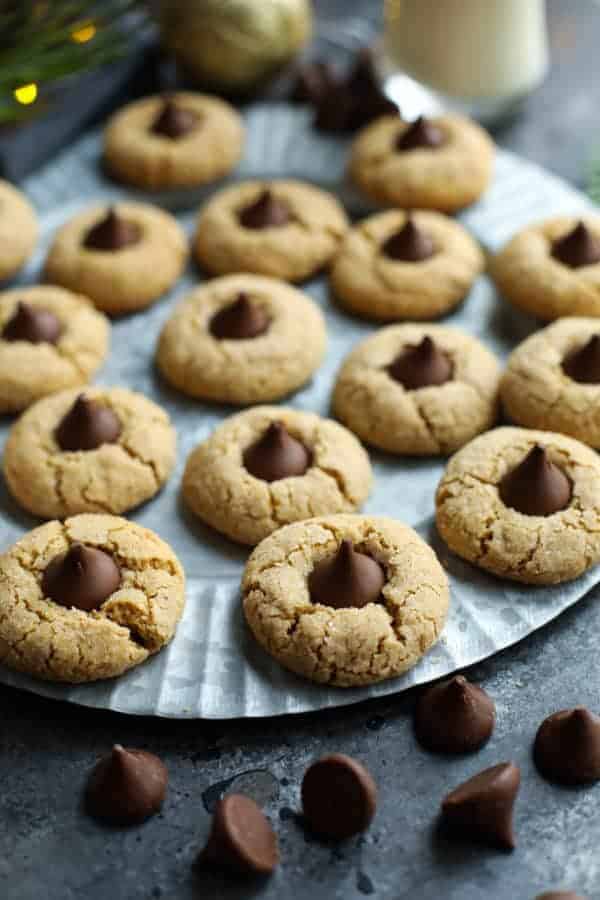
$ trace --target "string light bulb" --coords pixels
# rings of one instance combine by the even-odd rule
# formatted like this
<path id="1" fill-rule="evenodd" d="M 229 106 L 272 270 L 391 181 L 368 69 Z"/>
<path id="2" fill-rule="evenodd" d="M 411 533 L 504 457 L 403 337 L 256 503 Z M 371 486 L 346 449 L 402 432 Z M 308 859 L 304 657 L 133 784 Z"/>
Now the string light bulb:
<path id="1" fill-rule="evenodd" d="M 82 25 L 72 32 L 71 35 L 72 40 L 76 43 L 83 44 L 93 39 L 97 31 L 96 26 L 91 22 Z"/>
<path id="2" fill-rule="evenodd" d="M 13 94 L 18 103 L 25 105 L 30 105 L 36 101 L 38 94 L 38 87 L 36 83 L 32 82 L 18 87 L 13 92 Z"/>

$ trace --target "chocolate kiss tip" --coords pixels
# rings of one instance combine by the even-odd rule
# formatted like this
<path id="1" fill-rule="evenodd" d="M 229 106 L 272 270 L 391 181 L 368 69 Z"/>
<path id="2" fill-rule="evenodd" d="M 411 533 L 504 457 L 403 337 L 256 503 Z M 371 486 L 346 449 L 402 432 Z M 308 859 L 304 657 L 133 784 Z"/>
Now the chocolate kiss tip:
<path id="1" fill-rule="evenodd" d="M 396 142 L 396 148 L 401 151 L 405 151 L 423 148 L 434 148 L 439 146 L 443 140 L 442 134 L 439 128 L 434 124 L 423 116 L 419 116 L 416 120 L 411 123 L 408 128 L 401 133 Z"/>
<path id="2" fill-rule="evenodd" d="M 446 353 L 441 350 L 429 336 L 425 336 L 418 345 L 408 345 L 386 369 L 392 378 L 402 384 L 406 390 L 415 390 L 425 387 L 442 385 L 452 379 L 453 371 L 453 365 Z"/>
<path id="3" fill-rule="evenodd" d="M 455 677 L 432 686 L 421 695 L 416 705 L 414 722 L 417 739 L 427 749 L 433 752 L 456 754 L 471 753 L 477 750 L 486 743 L 493 731 L 495 723 L 495 706 L 493 701 L 482 688 L 470 683 L 464 676 L 459 675 Z"/>
<path id="4" fill-rule="evenodd" d="M 243 458 L 245 468 L 255 477 L 268 482 L 276 481 L 284 478 L 304 475 L 312 463 L 312 454 L 303 443 L 290 434 L 283 423 L 275 421 L 271 423 L 262 436 L 245 451 Z"/>
<path id="5" fill-rule="evenodd" d="M 87 249 L 102 251 L 115 251 L 136 244 L 140 240 L 141 230 L 137 224 L 124 219 L 119 216 L 115 208 L 111 206 L 107 211 L 106 216 L 90 228 L 85 236 L 83 243 Z"/>
<path id="6" fill-rule="evenodd" d="M 270 823 L 258 805 L 249 797 L 239 794 L 230 794 L 219 800 L 213 818 L 211 830 L 207 843 L 200 853 L 197 861 L 200 866 L 220 867 L 247 875 L 267 875 L 272 873 L 279 861 L 279 853 L 277 837 Z"/>
<path id="7" fill-rule="evenodd" d="M 73 405 L 60 422 L 55 431 L 55 438 L 61 449 L 66 452 L 87 451 L 94 450 L 104 444 L 115 443 L 121 434 L 121 424 L 119 419 L 110 407 L 101 404 L 87 398 L 84 394 L 80 394 Z"/>
<path id="8" fill-rule="evenodd" d="M 234 302 L 224 307 L 213 316 L 210 322 L 210 332 L 218 339 L 238 340 L 251 339 L 265 333 L 269 329 L 270 321 L 265 310 L 260 306 L 251 302 L 246 293 L 242 292 Z"/>
<path id="9" fill-rule="evenodd" d="M 579 383 L 586 384 L 600 384 L 600 335 L 594 333 L 584 345 L 570 353 L 564 359 L 562 365 L 563 370 L 570 378 Z"/>
<path id="10" fill-rule="evenodd" d="M 86 611 L 96 609 L 121 586 L 121 573 L 112 556 L 97 548 L 75 542 L 67 551 L 54 557 L 48 564 L 43 574 L 41 587 L 44 595 L 59 604 L 68 608 L 74 607 Z"/>
<path id="11" fill-rule="evenodd" d="M 600 780 L 600 719 L 582 706 L 571 710 L 564 710 L 547 717 L 538 729 L 534 745 L 534 758 L 538 769 L 543 776 L 553 782 L 569 785 L 588 784 Z"/>
<path id="12" fill-rule="evenodd" d="M 555 259 L 572 268 L 576 268 L 594 264 L 600 261 L 600 239 L 593 234 L 583 221 L 579 221 L 573 229 L 562 237 L 553 242 L 551 254 Z"/>
<path id="13" fill-rule="evenodd" d="M 308 584 L 311 602 L 335 608 L 361 608 L 370 603 L 379 602 L 386 579 L 383 569 L 378 562 L 366 554 L 355 550 L 352 541 L 344 540 L 333 555 L 322 560 L 315 565 L 308 579 Z"/>
<path id="14" fill-rule="evenodd" d="M 396 261 L 417 263 L 423 261 L 434 255 L 435 251 L 433 242 L 427 233 L 417 227 L 413 219 L 409 216 L 401 229 L 390 236 L 384 243 L 382 247 L 383 253 L 388 257 Z"/>
<path id="15" fill-rule="evenodd" d="M 275 196 L 267 186 L 255 201 L 241 211 L 239 218 L 240 222 L 245 228 L 254 229 L 260 229 L 270 227 L 280 227 L 287 224 L 291 218 L 289 209 L 286 203 Z"/>
<path id="16" fill-rule="evenodd" d="M 549 459 L 548 453 L 543 446 L 536 444 L 518 465 L 506 474 L 499 485 L 500 497 L 505 505 L 525 515 L 540 516 L 549 516 L 564 509 L 569 505 L 572 495 L 572 483 L 565 473 Z"/>
<path id="17" fill-rule="evenodd" d="M 163 105 L 158 114 L 151 127 L 151 131 L 156 134 L 173 139 L 185 136 L 194 129 L 197 123 L 197 115 L 189 109 L 181 107 L 172 96 L 166 95 L 163 100 Z"/>
<path id="18" fill-rule="evenodd" d="M 90 814 L 99 819 L 117 824 L 130 825 L 140 823 L 159 811 L 164 800 L 168 782 L 168 772 L 159 758 L 145 751 L 124 748 L 121 744 L 115 744 L 109 754 L 99 760 L 89 778 L 86 793 L 86 805 Z"/>
<path id="19" fill-rule="evenodd" d="M 481 772 L 457 787 L 445 797 L 442 803 L 442 818 L 447 829 L 454 828 L 462 835 L 469 835 L 478 840 L 482 840 L 502 849 L 511 850 L 516 846 L 513 829 L 513 810 L 520 783 L 520 769 L 512 763 L 502 763 Z"/>
<path id="20" fill-rule="evenodd" d="M 12 316 L 6 323 L 2 332 L 2 339 L 9 341 L 24 341 L 35 344 L 44 343 L 56 344 L 62 332 L 61 325 L 58 318 L 51 311 L 28 304 L 20 300 Z"/>

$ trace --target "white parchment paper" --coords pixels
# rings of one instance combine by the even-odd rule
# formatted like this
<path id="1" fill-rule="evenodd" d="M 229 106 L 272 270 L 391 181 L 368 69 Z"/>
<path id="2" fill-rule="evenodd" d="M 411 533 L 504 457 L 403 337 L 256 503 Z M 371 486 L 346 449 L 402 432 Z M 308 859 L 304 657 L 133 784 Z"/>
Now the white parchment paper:
<path id="1" fill-rule="evenodd" d="M 363 689 L 326 689 L 304 681 L 278 667 L 253 641 L 244 625 L 239 598 L 239 583 L 248 551 L 224 539 L 191 517 L 180 501 L 180 481 L 187 455 L 232 410 L 190 401 L 164 385 L 154 369 L 153 358 L 157 335 L 177 301 L 202 277 L 192 264 L 174 291 L 147 312 L 113 323 L 111 356 L 97 379 L 100 384 L 123 385 L 153 397 L 169 411 L 179 431 L 177 468 L 163 493 L 131 516 L 169 541 L 185 567 L 188 583 L 186 609 L 173 643 L 156 657 L 117 680 L 81 686 L 52 685 L 0 668 L 0 682 L 81 704 L 132 713 L 185 718 L 260 717 L 322 709 L 396 692 L 438 677 L 489 656 L 539 628 L 586 594 L 600 579 L 598 567 L 570 585 L 554 588 L 521 587 L 493 578 L 451 556 L 437 538 L 433 524 L 433 496 L 445 462 L 396 458 L 373 451 L 375 487 L 364 512 L 391 515 L 413 525 L 434 546 L 449 573 L 452 591 L 451 614 L 441 642 L 411 671 L 403 677 Z M 252 106 L 247 113 L 248 141 L 246 156 L 235 177 L 295 177 L 309 179 L 338 193 L 354 216 L 366 211 L 344 180 L 347 141 L 321 136 L 310 128 L 308 111 L 282 104 Z M 499 152 L 495 180 L 484 199 L 460 218 L 487 249 L 494 250 L 526 223 L 559 212 L 577 212 L 589 205 L 585 197 L 545 171 L 511 154 Z M 77 142 L 24 185 L 40 214 L 43 234 L 40 248 L 22 280 L 35 282 L 53 229 L 90 202 L 137 195 L 106 180 L 99 164 L 101 142 L 95 133 Z M 534 329 L 535 323 L 500 300 L 487 278 L 480 279 L 461 308 L 444 321 L 479 337 L 502 358 Z M 377 328 L 349 318 L 336 309 L 329 299 L 325 278 L 308 283 L 306 291 L 322 306 L 327 318 L 330 352 L 313 381 L 286 402 L 298 408 L 328 414 L 331 390 L 340 362 L 354 344 Z M 0 490 L 0 548 L 5 548 L 38 523 L 20 510 L 1 485 Z M 215 189 L 152 198 L 176 213 L 191 235 L 196 209 Z M 0 439 L 5 440 L 8 424 L 0 427 Z"/>

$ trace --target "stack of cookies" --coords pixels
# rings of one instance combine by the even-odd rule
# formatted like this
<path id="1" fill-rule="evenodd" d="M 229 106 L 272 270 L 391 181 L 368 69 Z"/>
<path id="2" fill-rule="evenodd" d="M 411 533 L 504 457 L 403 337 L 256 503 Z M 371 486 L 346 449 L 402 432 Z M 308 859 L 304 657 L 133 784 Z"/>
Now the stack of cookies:
<path id="1" fill-rule="evenodd" d="M 435 553 L 411 528 L 389 517 L 359 514 L 374 481 L 367 445 L 392 454 L 401 470 L 403 457 L 452 456 L 437 492 L 437 528 L 451 551 L 505 578 L 545 585 L 575 578 L 600 559 L 600 463 L 591 447 L 600 447 L 600 306 L 600 222 L 555 220 L 519 234 L 492 263 L 492 274 L 505 297 L 535 315 L 557 321 L 516 349 L 503 376 L 495 356 L 475 337 L 434 321 L 458 308 L 485 267 L 483 250 L 451 215 L 477 200 L 492 179 L 494 144 L 477 124 L 455 115 L 407 122 L 394 113 L 378 118 L 357 135 L 350 152 L 349 177 L 370 202 L 386 208 L 352 225 L 337 197 L 314 185 L 291 179 L 236 182 L 215 191 L 200 211 L 192 244 L 196 261 L 209 278 L 178 302 L 156 338 L 156 367 L 176 393 L 196 401 L 242 406 L 187 455 L 181 485 L 186 508 L 214 530 L 252 549 L 241 584 L 245 617 L 257 641 L 283 666 L 313 681 L 345 687 L 368 684 L 404 673 L 441 637 L 449 606 L 449 581 Z M 90 388 L 88 384 L 109 353 L 111 318 L 146 310 L 174 287 L 189 261 L 188 237 L 172 214 L 140 199 L 86 208 L 56 231 L 44 264 L 44 284 L 7 290 L 0 295 L 0 409 L 18 414 L 3 451 L 5 483 L 19 505 L 44 522 L 0 557 L 0 660 L 18 670 L 56 681 L 81 682 L 117 676 L 157 652 L 173 637 L 184 607 L 185 575 L 173 550 L 152 532 L 121 517 L 159 493 L 176 467 L 176 432 L 166 411 L 126 385 Z M 244 151 L 244 126 L 236 111 L 218 98 L 181 92 L 135 102 L 113 116 L 104 133 L 104 161 L 113 177 L 144 192 L 210 185 L 232 172 Z M 345 314 L 386 325 L 354 347 L 341 366 L 331 396 L 332 418 L 278 404 L 313 379 L 327 354 L 327 329 L 322 310 L 297 285 L 327 270 L 333 300 Z M 0 183 L 0 278 L 12 278 L 33 251 L 37 231 L 34 212 L 18 190 Z M 500 399 L 518 427 L 497 427 Z"/>

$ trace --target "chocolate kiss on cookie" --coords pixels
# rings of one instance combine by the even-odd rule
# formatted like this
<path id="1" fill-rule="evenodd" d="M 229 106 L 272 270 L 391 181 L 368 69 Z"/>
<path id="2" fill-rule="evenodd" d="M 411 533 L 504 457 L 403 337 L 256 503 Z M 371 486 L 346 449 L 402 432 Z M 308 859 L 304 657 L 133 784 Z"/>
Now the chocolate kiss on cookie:
<path id="1" fill-rule="evenodd" d="M 423 148 L 435 148 L 439 146 L 443 143 L 443 135 L 441 131 L 434 123 L 422 116 L 420 116 L 405 130 L 400 134 L 396 142 L 396 149 L 399 151 L 408 151 Z"/>
<path id="2" fill-rule="evenodd" d="M 165 798 L 168 781 L 167 769 L 158 757 L 145 751 L 126 748 L 118 744 L 113 747 L 111 753 L 99 761 L 91 773 L 86 790 L 86 808 L 91 815 L 103 821 L 125 825 L 140 823 L 159 811 Z"/>
<path id="3" fill-rule="evenodd" d="M 232 794 L 220 799 L 214 813 L 211 832 L 207 844 L 199 856 L 198 863 L 202 865 L 220 867 L 245 874 L 265 875 L 272 873 L 279 861 L 279 852 L 276 834 L 262 811 L 252 799 L 240 794 Z"/>
<path id="4" fill-rule="evenodd" d="M 553 243 L 551 252 L 553 257 L 564 264 L 572 268 L 578 268 L 600 262 L 600 239 L 591 232 L 584 222 L 580 221 L 570 232 Z"/>
<path id="5" fill-rule="evenodd" d="M 101 251 L 116 251 L 138 243 L 141 236 L 141 229 L 137 224 L 121 217 L 114 208 L 109 208 L 105 218 L 90 228 L 85 237 L 83 243 L 86 248 Z"/>
<path id="6" fill-rule="evenodd" d="M 570 785 L 586 784 L 600 780 L 600 718 L 582 707 L 560 711 L 546 718 L 538 730 L 534 745 L 534 759 L 537 767 L 541 774 L 550 781 Z"/>
<path id="7" fill-rule="evenodd" d="M 23 302 L 19 302 L 13 315 L 7 322 L 2 332 L 2 338 L 8 342 L 24 341 L 34 344 L 45 343 L 56 344 L 62 332 L 62 327 L 58 318 L 51 311 L 27 304 Z"/>
<path id="8" fill-rule="evenodd" d="M 251 339 L 265 333 L 269 328 L 270 320 L 264 308 L 251 301 L 245 293 L 240 293 L 235 301 L 221 309 L 210 320 L 210 331 L 216 338 L 234 340 Z"/>
<path id="9" fill-rule="evenodd" d="M 255 202 L 244 208 L 239 215 L 239 220 L 243 227 L 250 229 L 262 229 L 272 227 L 280 227 L 286 225 L 291 219 L 290 209 L 285 202 L 277 198 L 269 189 L 265 189 Z"/>
<path id="10" fill-rule="evenodd" d="M 42 590 L 45 596 L 65 607 L 75 607 L 82 610 L 89 611 L 96 609 L 121 586 L 121 573 L 113 558 L 102 550 L 76 542 L 65 552 L 53 558 L 45 569 L 42 580 Z"/>
<path id="11" fill-rule="evenodd" d="M 377 802 L 377 787 L 371 775 L 360 762 L 346 755 L 335 753 L 319 759 L 308 768 L 303 778 L 301 792 L 304 819 L 312 831 L 321 836 L 336 840 L 342 840 L 364 831 L 369 825 L 375 814 Z"/>
<path id="12" fill-rule="evenodd" d="M 121 431 L 121 424 L 119 419 L 110 408 L 86 397 L 82 394 L 78 396 L 74 404 L 58 425 L 55 431 L 55 439 L 63 451 L 87 451 L 95 449 L 104 444 L 117 442 Z"/>
<path id="13" fill-rule="evenodd" d="M 245 451 L 243 458 L 245 468 L 255 477 L 268 482 L 276 481 L 284 478 L 304 475 L 311 464 L 312 456 L 309 450 L 298 440 L 289 434 L 284 424 L 280 422 L 272 422 L 261 437 Z"/>
<path id="14" fill-rule="evenodd" d="M 495 723 L 495 703 L 484 690 L 471 683 L 461 674 L 431 687 L 422 694 L 416 706 L 414 723 L 417 739 L 426 749 L 444 753 L 467 753 L 476 751 L 491 737 Z"/>
<path id="15" fill-rule="evenodd" d="M 504 849 L 513 849 L 515 845 L 513 826 L 513 809 L 520 783 L 520 769 L 508 761 L 485 770 L 463 783 L 446 796 L 442 804 L 442 819 L 447 828 Z"/>
<path id="16" fill-rule="evenodd" d="M 383 568 L 371 557 L 354 549 L 352 541 L 344 539 L 335 554 L 318 562 L 307 579 L 311 602 L 335 608 L 360 608 L 370 603 L 380 602 L 381 591 L 387 580 Z"/>
<path id="17" fill-rule="evenodd" d="M 600 335 L 596 334 L 590 337 L 586 344 L 570 353 L 563 359 L 562 366 L 563 370 L 570 378 L 579 383 L 588 384 L 600 384 Z"/>
<path id="18" fill-rule="evenodd" d="M 406 346 L 392 363 L 387 367 L 387 371 L 394 380 L 402 384 L 406 390 L 414 390 L 429 386 L 441 385 L 451 380 L 453 375 L 453 365 L 446 353 L 440 349 L 430 336 L 425 336 L 419 344 Z"/>
<path id="19" fill-rule="evenodd" d="M 151 127 L 151 131 L 155 134 L 175 140 L 188 134 L 196 128 L 198 123 L 198 116 L 191 110 L 183 107 L 175 100 L 169 97 L 165 97 L 162 107 Z"/>
<path id="20" fill-rule="evenodd" d="M 408 217 L 403 227 L 388 238 L 382 246 L 383 253 L 388 257 L 396 261 L 413 262 L 423 261 L 434 255 L 435 249 L 433 242 L 429 235 L 417 226 L 411 217 Z"/>
<path id="21" fill-rule="evenodd" d="M 517 466 L 506 474 L 500 483 L 499 488 L 500 497 L 505 505 L 526 515 L 539 516 L 548 516 L 566 508 L 570 502 L 572 494 L 572 485 L 570 480 L 560 468 L 551 461 L 544 446 L 536 445 Z"/>

